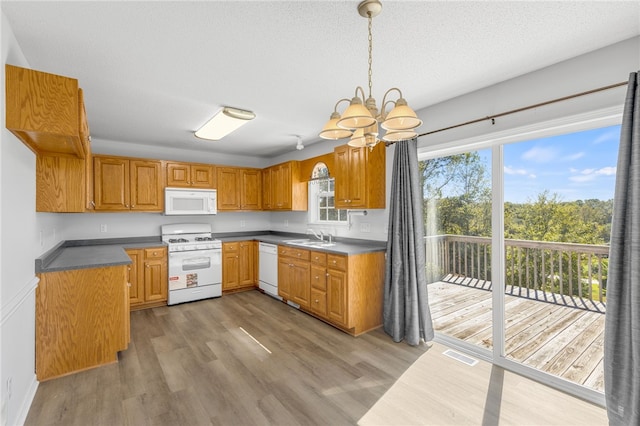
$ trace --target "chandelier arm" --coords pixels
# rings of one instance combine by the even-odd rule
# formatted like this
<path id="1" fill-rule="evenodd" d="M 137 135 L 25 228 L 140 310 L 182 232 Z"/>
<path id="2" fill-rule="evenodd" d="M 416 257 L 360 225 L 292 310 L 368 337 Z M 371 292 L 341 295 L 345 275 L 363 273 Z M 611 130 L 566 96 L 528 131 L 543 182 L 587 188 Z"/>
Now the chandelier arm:
<path id="1" fill-rule="evenodd" d="M 386 117 L 387 113 L 386 109 L 386 105 L 391 104 L 395 105 L 396 102 L 391 100 L 385 102 L 383 99 L 383 103 L 381 106 L 381 110 L 379 115 L 380 121 L 384 121 Z"/>
<path id="2" fill-rule="evenodd" d="M 346 101 L 348 103 L 350 103 L 350 99 L 346 98 L 343 98 L 336 102 L 336 103 L 334 107 L 334 112 L 337 112 L 339 104 Z"/>
<path id="3" fill-rule="evenodd" d="M 363 103 L 366 98 L 365 99 L 365 94 L 364 90 L 361 86 L 357 86 L 355 90 L 355 97 L 358 97 L 358 91 L 359 89 L 362 95 L 362 98 L 361 98 L 363 101 Z"/>

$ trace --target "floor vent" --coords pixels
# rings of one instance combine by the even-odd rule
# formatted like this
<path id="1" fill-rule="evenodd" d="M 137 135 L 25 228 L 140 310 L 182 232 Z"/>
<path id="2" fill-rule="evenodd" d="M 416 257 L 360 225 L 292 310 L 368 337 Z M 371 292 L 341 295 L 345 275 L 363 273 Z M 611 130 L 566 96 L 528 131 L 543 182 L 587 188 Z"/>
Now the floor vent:
<path id="1" fill-rule="evenodd" d="M 461 353 L 449 349 L 442 353 L 443 354 L 458 361 L 470 366 L 475 366 L 478 362 L 479 361 L 475 359 Z"/>

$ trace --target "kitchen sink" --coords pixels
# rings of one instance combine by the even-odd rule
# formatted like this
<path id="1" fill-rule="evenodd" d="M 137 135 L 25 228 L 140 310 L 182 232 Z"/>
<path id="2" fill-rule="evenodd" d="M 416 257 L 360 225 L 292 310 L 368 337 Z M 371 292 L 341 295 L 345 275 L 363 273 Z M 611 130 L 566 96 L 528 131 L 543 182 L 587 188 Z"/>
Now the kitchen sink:
<path id="1" fill-rule="evenodd" d="M 323 241 L 307 239 L 296 239 L 294 240 L 285 240 L 282 242 L 289 244 L 302 246 L 307 247 L 329 247 L 337 245 L 332 242 Z"/>

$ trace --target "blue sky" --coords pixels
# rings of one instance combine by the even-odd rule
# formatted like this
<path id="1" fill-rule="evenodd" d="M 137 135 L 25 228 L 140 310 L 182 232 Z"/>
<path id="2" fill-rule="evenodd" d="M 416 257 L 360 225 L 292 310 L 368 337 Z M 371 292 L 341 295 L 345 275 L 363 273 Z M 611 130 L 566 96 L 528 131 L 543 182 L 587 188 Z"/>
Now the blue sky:
<path id="1" fill-rule="evenodd" d="M 538 194 L 546 190 L 551 194 L 557 193 L 561 201 L 571 201 L 581 199 L 596 199 L 607 200 L 613 198 L 620 130 L 620 125 L 505 145 L 504 150 L 505 201 L 520 203 L 536 200 Z M 490 151 L 485 151 L 480 154 L 489 162 Z"/>

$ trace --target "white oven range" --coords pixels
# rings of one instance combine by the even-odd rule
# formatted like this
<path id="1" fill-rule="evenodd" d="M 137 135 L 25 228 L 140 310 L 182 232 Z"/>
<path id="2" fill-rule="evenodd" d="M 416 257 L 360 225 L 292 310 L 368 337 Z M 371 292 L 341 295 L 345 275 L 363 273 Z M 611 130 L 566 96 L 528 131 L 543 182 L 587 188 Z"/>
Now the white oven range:
<path id="1" fill-rule="evenodd" d="M 176 224 L 162 225 L 161 229 L 162 235 L 162 241 L 168 244 L 168 288 L 168 305 L 172 305 L 214 297 L 220 297 L 222 293 L 222 248 L 221 241 L 216 239 L 212 236 L 210 224 L 190 224 Z"/>

